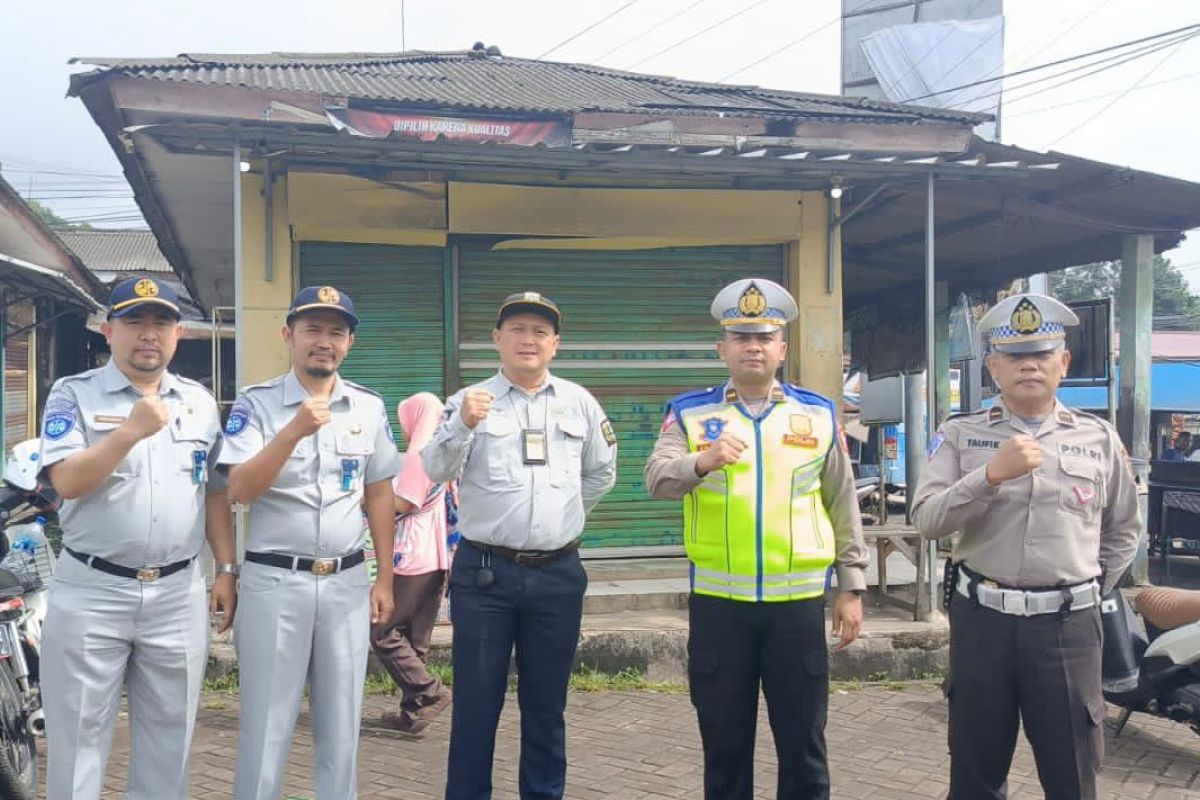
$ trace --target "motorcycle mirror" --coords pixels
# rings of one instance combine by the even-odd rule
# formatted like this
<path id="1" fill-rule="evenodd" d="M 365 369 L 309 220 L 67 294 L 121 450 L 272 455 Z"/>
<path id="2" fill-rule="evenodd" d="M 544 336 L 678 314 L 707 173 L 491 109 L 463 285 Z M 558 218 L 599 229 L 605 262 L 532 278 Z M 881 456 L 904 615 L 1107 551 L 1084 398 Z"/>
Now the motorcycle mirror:
<path id="1" fill-rule="evenodd" d="M 7 482 L 26 491 L 34 491 L 38 485 L 38 476 L 41 471 L 41 443 L 40 438 L 34 438 L 15 445 L 10 452 L 5 462 L 3 479 Z"/>

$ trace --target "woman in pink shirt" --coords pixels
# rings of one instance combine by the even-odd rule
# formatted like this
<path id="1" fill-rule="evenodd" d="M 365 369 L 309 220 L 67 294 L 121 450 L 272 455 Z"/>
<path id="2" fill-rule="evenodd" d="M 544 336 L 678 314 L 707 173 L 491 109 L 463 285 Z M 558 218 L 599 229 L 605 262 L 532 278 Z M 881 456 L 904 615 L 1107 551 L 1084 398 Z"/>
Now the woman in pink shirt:
<path id="1" fill-rule="evenodd" d="M 451 701 L 451 691 L 427 671 L 425 662 L 439 609 L 448 563 L 446 493 L 449 485 L 434 483 L 425 475 L 419 451 L 431 439 L 441 419 L 444 405 L 431 393 L 418 393 L 398 404 L 398 417 L 408 443 L 404 464 L 393 483 L 397 516 L 393 561 L 394 612 L 387 622 L 373 627 L 371 634 L 372 649 L 403 692 L 399 712 L 384 712 L 382 723 L 406 734 L 419 734 Z"/>

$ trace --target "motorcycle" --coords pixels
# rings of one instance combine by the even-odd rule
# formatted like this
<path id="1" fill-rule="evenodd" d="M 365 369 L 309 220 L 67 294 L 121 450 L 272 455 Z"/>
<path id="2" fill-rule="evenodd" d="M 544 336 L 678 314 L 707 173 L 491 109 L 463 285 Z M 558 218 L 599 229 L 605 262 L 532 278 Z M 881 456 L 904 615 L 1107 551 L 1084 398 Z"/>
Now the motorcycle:
<path id="1" fill-rule="evenodd" d="M 0 522 L 5 532 L 0 538 L 0 797 L 16 800 L 34 800 L 38 785 L 37 738 L 45 733 L 39 682 L 41 625 L 46 611 L 46 582 L 53 571 L 53 557 L 44 535 L 40 534 L 42 519 L 39 515 L 58 507 L 58 499 L 52 488 L 39 481 L 40 439 L 17 444 L 6 461 L 3 481 L 0 485 Z"/>
<path id="2" fill-rule="evenodd" d="M 1137 614 L 1117 588 L 1101 599 L 1103 639 L 1103 660 L 1102 679 L 1105 699 L 1122 709 L 1114 735 L 1119 735 L 1133 713 L 1144 713 L 1184 723 L 1200 736 L 1200 592 L 1154 587 L 1143 591 L 1137 596 Z"/>

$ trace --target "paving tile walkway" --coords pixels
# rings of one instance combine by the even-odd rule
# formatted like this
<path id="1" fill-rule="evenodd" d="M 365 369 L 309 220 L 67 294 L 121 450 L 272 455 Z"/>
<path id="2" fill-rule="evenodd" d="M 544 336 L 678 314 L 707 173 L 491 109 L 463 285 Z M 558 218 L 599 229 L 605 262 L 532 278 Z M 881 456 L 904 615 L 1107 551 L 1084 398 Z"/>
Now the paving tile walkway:
<path id="1" fill-rule="evenodd" d="M 693 712 L 686 694 L 631 693 L 574 693 L 569 705 L 569 769 L 567 797 L 576 800 L 692 800 L 701 796 L 701 759 Z M 899 690 L 873 685 L 832 694 L 828 734 L 835 798 L 944 798 L 947 783 L 946 710 L 938 688 L 927 684 L 910 684 Z M 1101 797 L 1134 800 L 1200 797 L 1200 738 L 1183 726 L 1136 715 L 1119 739 L 1109 741 Z M 409 741 L 375 723 L 380 713 L 395 702 L 391 697 L 367 697 L 360 751 L 360 799 L 442 800 L 449 717 L 436 721 L 423 740 Z M 193 756 L 191 797 L 197 800 L 229 799 L 237 735 L 237 696 L 208 694 L 203 699 Z M 510 698 L 502 719 L 497 746 L 495 800 L 515 800 L 519 733 L 515 699 Z M 289 764 L 286 793 L 299 799 L 312 797 L 310 720 L 306 709 L 301 715 Z M 1041 798 L 1031 753 L 1022 740 L 1010 777 L 1010 799 Z M 764 711 L 760 709 L 757 798 L 774 798 L 775 764 Z M 122 722 L 114 742 L 106 800 L 120 798 L 129 757 L 128 731 Z"/>

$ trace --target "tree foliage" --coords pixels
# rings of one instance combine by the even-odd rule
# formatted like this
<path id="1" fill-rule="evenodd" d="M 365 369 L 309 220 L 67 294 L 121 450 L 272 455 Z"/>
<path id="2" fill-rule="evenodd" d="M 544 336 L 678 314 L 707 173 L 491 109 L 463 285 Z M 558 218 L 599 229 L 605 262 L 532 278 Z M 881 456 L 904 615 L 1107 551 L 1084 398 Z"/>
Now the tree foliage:
<path id="1" fill-rule="evenodd" d="M 1166 258 L 1155 255 L 1154 264 L 1153 310 L 1155 330 L 1200 330 L 1200 297 L 1191 291 L 1182 273 Z M 1072 267 L 1049 274 L 1048 281 L 1051 294 L 1064 302 L 1092 300 L 1111 296 L 1115 299 L 1119 297 L 1121 261 L 1105 261 Z M 1119 306 L 1115 310 L 1119 317 Z"/>

